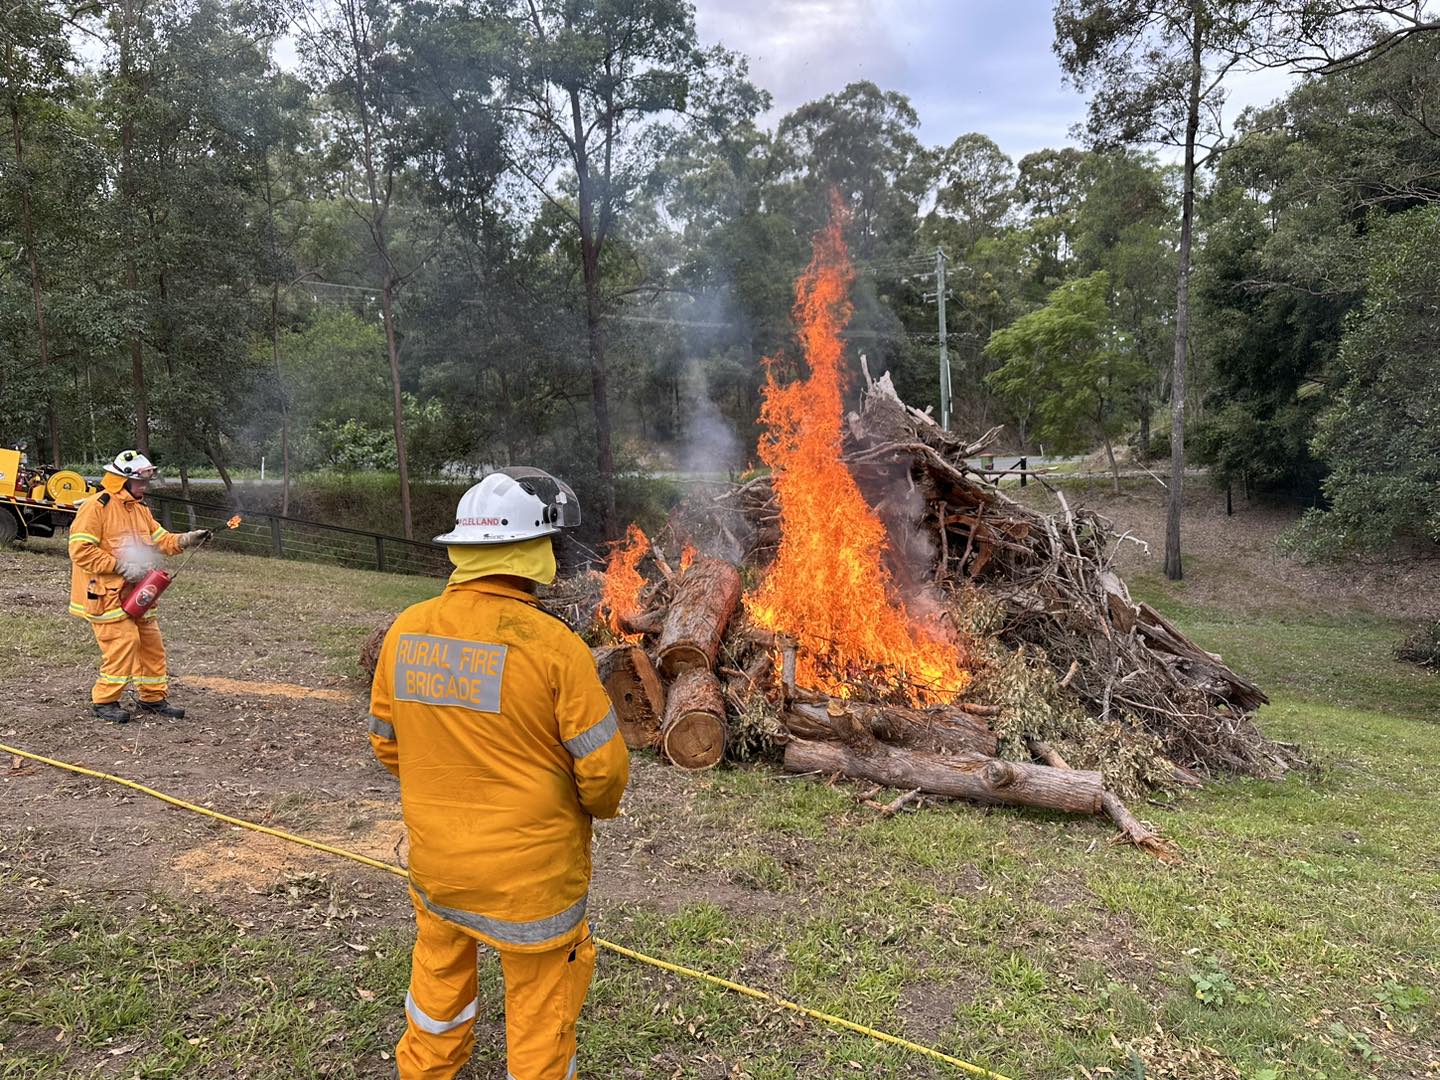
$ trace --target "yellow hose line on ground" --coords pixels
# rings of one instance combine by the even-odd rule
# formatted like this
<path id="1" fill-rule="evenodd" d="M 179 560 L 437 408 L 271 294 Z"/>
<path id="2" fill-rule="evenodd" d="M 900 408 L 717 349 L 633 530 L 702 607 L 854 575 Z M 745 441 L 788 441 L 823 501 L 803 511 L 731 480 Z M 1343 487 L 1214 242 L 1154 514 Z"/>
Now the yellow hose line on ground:
<path id="1" fill-rule="evenodd" d="M 638 952 L 596 936 L 593 941 L 598 947 L 656 968 L 708 983 L 901 1048 L 953 1066 L 969 1074 L 989 1080 L 1006 1080 L 1010 1078 L 923 1045 L 781 998 L 767 992 Z M 233 825 L 327 853 L 408 879 L 408 872 L 402 867 L 281 830 L 224 814 L 164 793 L 131 780 L 47 757 L 0 743 L 0 751 L 66 771 L 117 784 L 179 808 Z"/>

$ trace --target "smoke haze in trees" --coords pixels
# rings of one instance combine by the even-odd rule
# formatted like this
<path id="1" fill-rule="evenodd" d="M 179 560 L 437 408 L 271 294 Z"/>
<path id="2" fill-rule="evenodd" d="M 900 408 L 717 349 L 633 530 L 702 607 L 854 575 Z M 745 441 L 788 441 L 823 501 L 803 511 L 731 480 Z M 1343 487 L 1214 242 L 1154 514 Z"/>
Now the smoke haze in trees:
<path id="1" fill-rule="evenodd" d="M 744 452 L 738 437 L 711 397 L 708 376 L 701 362 L 691 357 L 686 363 L 683 379 L 683 394 L 686 412 L 684 428 L 685 440 L 682 450 L 682 468 L 686 473 L 710 476 L 727 475 L 740 467 L 744 459 Z"/>

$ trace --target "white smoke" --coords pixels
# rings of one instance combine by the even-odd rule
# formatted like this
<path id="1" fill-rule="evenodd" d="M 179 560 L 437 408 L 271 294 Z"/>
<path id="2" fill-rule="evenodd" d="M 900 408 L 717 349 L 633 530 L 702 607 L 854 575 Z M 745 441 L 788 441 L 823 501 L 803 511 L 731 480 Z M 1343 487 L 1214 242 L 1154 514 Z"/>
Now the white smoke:
<path id="1" fill-rule="evenodd" d="M 129 536 L 122 541 L 119 548 L 120 561 L 143 568 L 146 572 L 160 566 L 163 560 L 160 551 L 155 547 L 134 536 Z"/>
<path id="2" fill-rule="evenodd" d="M 907 469 L 901 469 L 886 480 L 883 490 L 873 483 L 865 483 L 872 506 L 886 528 L 889 545 L 887 564 L 907 612 L 918 622 L 936 625 L 947 610 L 944 598 L 934 584 L 933 569 L 939 553 L 934 535 L 925 527 L 926 501 Z"/>
<path id="3" fill-rule="evenodd" d="M 731 424 L 721 412 L 711 396 L 708 377 L 701 363 L 692 359 L 687 364 L 684 376 L 683 393 L 686 408 L 685 441 L 681 450 L 681 466 L 687 474 L 708 477 L 726 477 L 741 466 L 744 460 L 743 447 Z"/>

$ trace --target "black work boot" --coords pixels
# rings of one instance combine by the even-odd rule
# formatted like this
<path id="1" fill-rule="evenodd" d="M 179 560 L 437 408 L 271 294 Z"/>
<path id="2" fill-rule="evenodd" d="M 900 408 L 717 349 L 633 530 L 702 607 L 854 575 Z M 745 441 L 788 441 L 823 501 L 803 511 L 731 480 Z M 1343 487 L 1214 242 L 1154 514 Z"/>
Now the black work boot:
<path id="1" fill-rule="evenodd" d="M 175 719 L 181 719 L 185 717 L 186 713 L 185 709 L 170 704 L 167 698 L 155 702 L 140 700 L 139 707 L 142 712 L 157 716 Z"/>
<path id="2" fill-rule="evenodd" d="M 92 713 L 99 718 L 119 724 L 129 723 L 132 715 L 117 702 L 92 704 Z"/>

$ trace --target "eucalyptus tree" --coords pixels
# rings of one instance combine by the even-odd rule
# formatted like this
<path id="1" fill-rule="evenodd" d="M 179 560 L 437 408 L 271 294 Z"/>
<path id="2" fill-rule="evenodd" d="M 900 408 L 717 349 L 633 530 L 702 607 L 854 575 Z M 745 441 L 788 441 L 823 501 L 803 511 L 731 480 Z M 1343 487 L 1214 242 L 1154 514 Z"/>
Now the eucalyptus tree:
<path id="1" fill-rule="evenodd" d="M 1180 150 L 1183 158 L 1171 391 L 1171 462 L 1166 531 L 1165 574 L 1174 581 L 1183 577 L 1180 530 L 1185 460 L 1184 436 L 1187 368 L 1190 351 L 1190 280 L 1197 167 L 1221 147 L 1225 76 L 1238 67 L 1257 64 L 1275 47 L 1278 31 L 1272 18 L 1277 6 L 1267 0 L 1058 0 L 1055 10 L 1055 50 L 1066 73 L 1078 88 L 1091 94 L 1087 133 L 1097 145 L 1163 144 Z"/>
<path id="2" fill-rule="evenodd" d="M 665 145 L 677 126 L 699 125 L 718 132 L 753 114 L 754 97 L 717 90 L 744 80 L 735 58 L 723 50 L 699 48 L 692 5 L 685 0 L 469 0 L 473 17 L 483 23 L 496 90 L 492 103 L 503 117 L 506 165 L 562 223 L 578 254 L 604 527 L 607 535 L 618 535 L 615 501 L 610 379 L 606 351 L 606 318 L 614 296 L 606 293 L 605 255 L 637 201 L 657 182 Z"/>
<path id="3" fill-rule="evenodd" d="M 778 179 L 790 187 L 789 209 L 801 234 L 808 237 L 829 217 L 831 191 L 837 192 L 851 212 L 850 244 L 857 258 L 867 260 L 911 254 L 922 205 L 934 184 L 935 158 L 918 139 L 919 117 L 909 99 L 896 91 L 885 91 L 869 81 L 858 81 L 837 92 L 800 106 L 779 121 L 775 139 L 783 167 Z"/>
<path id="4" fill-rule="evenodd" d="M 38 373 L 45 405 L 45 426 L 49 455 L 54 466 L 61 463 L 61 439 L 49 332 L 46 324 L 45 291 L 36 221 L 35 191 L 38 175 L 26 156 L 27 140 L 34 134 L 27 129 L 55 119 L 55 110 L 45 117 L 46 105 L 67 93 L 73 61 L 65 17 L 59 8 L 48 0 L 22 0 L 11 7 L 0 24 L 0 94 L 9 122 L 14 169 L 6 171 L 17 203 L 21 242 L 31 294 Z"/>
<path id="5" fill-rule="evenodd" d="M 397 246 L 395 215 L 407 180 L 410 103 L 406 94 L 409 76 L 396 46 L 396 31 L 404 6 L 395 0 L 318 0 L 296 7 L 295 27 L 306 74 L 328 102 L 329 172 L 334 193 L 361 224 L 364 240 L 374 259 L 373 279 L 379 295 L 390 381 L 391 406 L 404 536 L 414 536 L 396 300 L 398 292 L 424 261 L 421 254 L 402 267 Z"/>

